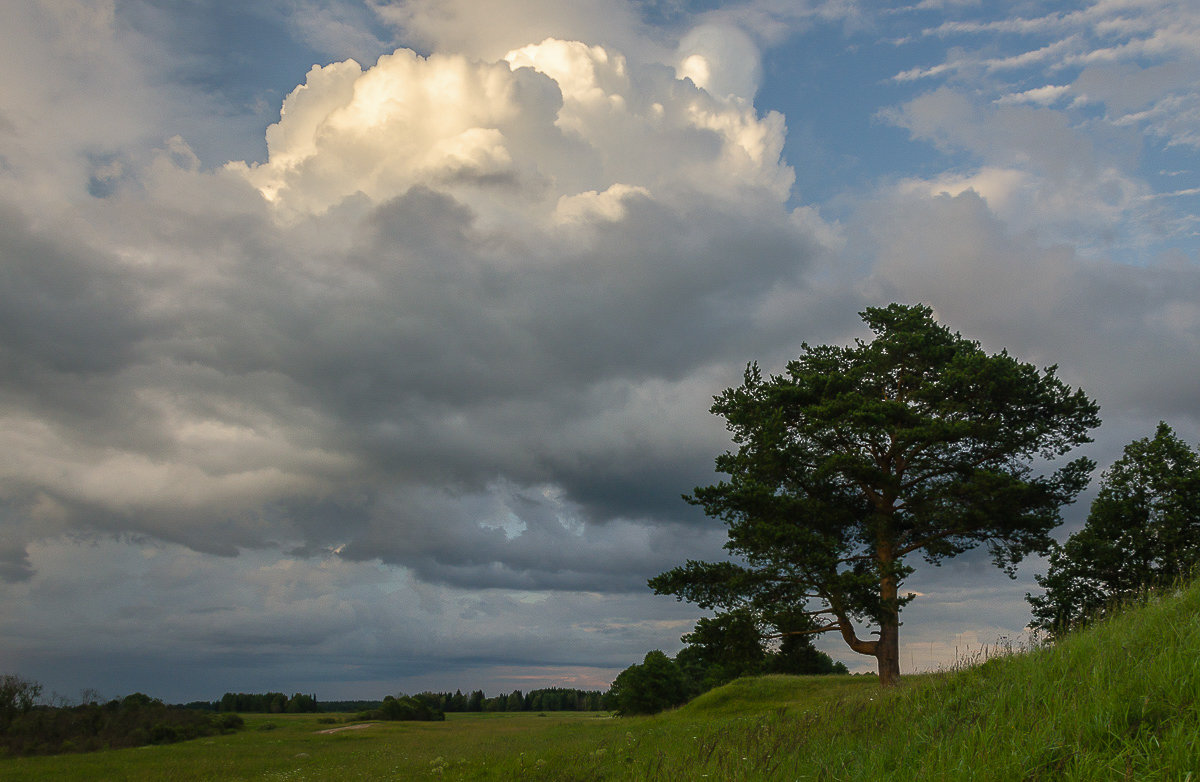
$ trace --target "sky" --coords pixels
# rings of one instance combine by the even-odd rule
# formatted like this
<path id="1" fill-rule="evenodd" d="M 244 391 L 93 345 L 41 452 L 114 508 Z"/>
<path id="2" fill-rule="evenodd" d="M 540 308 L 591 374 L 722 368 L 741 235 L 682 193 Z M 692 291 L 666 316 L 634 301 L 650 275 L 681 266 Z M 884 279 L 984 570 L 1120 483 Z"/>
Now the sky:
<path id="1" fill-rule="evenodd" d="M 1189 444 L 1200 438 L 1200 8 L 1191 0 L 868 3 L 864 0 L 327 0 L 34 0 L 0 5 L 0 458 L 0 672 L 20 673 L 67 699 L 90 687 L 108 698 L 138 690 L 172 701 L 215 700 L 225 691 L 313 693 L 326 701 L 425 690 L 600 688 L 655 647 L 673 655 L 702 612 L 649 590 L 645 580 L 686 560 L 720 558 L 725 529 L 680 497 L 718 479 L 712 460 L 731 444 L 710 403 L 752 361 L 777 372 L 807 344 L 845 344 L 865 335 L 858 312 L 891 302 L 925 303 L 954 331 L 1058 374 L 1099 402 L 1104 423 L 1076 453 L 1106 465 L 1163 419 Z M 1011 581 L 976 551 L 934 568 L 917 560 L 900 640 L 902 671 L 933 669 L 1023 633 L 1040 560 L 1027 561 Z M 874 663 L 826 637 L 818 645 L 858 671 Z M 1082 523 L 1096 482 L 1065 514 L 1060 539 Z"/>

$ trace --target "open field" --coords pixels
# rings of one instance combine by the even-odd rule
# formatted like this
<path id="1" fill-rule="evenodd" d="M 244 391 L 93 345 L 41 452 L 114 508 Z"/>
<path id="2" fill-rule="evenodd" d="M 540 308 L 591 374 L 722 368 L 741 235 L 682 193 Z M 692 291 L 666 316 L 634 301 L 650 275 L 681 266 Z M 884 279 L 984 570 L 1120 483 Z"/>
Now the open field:
<path id="1" fill-rule="evenodd" d="M 321 733 L 347 723 L 331 724 L 320 715 L 249 715 L 242 733 L 173 745 L 68 756 L 0 760 L 0 780 L 369 780 L 392 779 L 692 780 L 1140 780 L 1200 781 L 1200 582 L 1172 596 L 1157 599 L 1049 647 L 1003 657 L 960 671 L 907 678 L 899 687 L 883 692 L 870 677 L 765 677 L 741 680 L 706 694 L 681 709 L 653 717 L 618 719 L 595 713 L 454 714 L 442 723 L 382 723 L 360 729 Z"/>
<path id="2" fill-rule="evenodd" d="M 320 721 L 334 715 L 245 715 L 247 728 L 236 734 L 177 744 L 80 755 L 0 760 L 0 780 L 110 779 L 115 780 L 194 780 L 411 779 L 435 776 L 456 777 L 450 770 L 481 772 L 498 765 L 515 771 L 521 767 L 522 754 L 548 742 L 569 744 L 602 720 L 612 723 L 605 713 L 550 713 L 541 717 L 533 713 L 448 715 L 447 722 L 410 722 L 372 723 L 369 727 Z"/>
<path id="3" fill-rule="evenodd" d="M 247 728 L 240 733 L 178 744 L 80 755 L 0 760 L 0 780 L 209 780 L 549 779 L 649 778 L 667 772 L 662 760 L 666 751 L 691 770 L 691 754 L 712 749 L 730 729 L 744 729 L 764 718 L 778 720 L 778 712 L 814 710 L 829 699 L 879 690 L 871 677 L 806 678 L 781 676 L 742 681 L 738 686 L 709 693 L 691 707 L 655 717 L 615 719 L 604 712 L 449 714 L 445 722 L 376 723 L 360 729 L 351 724 L 321 722 L 332 715 L 245 715 Z"/>

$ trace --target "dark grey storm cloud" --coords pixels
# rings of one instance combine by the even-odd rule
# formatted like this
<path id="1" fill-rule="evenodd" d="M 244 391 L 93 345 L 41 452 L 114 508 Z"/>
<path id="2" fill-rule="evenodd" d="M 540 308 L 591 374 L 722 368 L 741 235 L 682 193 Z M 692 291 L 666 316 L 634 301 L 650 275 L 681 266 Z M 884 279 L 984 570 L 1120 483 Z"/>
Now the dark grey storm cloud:
<path id="1" fill-rule="evenodd" d="M 754 344 L 760 301 L 774 291 L 798 289 L 824 246 L 807 224 L 789 214 L 773 181 L 787 171 L 768 153 L 780 128 L 655 73 L 646 97 L 616 69 L 610 87 L 653 118 L 665 101 L 691 101 L 701 117 L 673 119 L 704 144 L 678 147 L 668 126 L 661 169 L 639 172 L 648 186 L 616 183 L 602 191 L 545 193 L 553 168 L 533 180 L 444 179 L 426 164 L 403 161 L 360 177 L 416 177 L 386 199 L 353 196 L 323 213 L 280 218 L 235 169 L 205 173 L 180 139 L 130 165 L 126 179 L 80 205 L 91 225 L 87 237 L 62 240 L 29 232 L 29 207 L 8 209 L 11 286 L 5 352 L 12 367 L 8 412 L 31 427 L 53 425 L 29 466 L 13 472 L 15 513 L 52 515 L 53 531 L 140 535 L 218 555 L 278 544 L 297 552 L 341 551 L 346 557 L 405 565 L 427 580 L 477 587 L 631 590 L 679 556 L 678 540 L 689 526 L 713 528 L 679 497 L 708 478 L 721 427 L 702 416 L 717 380 L 732 379 Z M 555 123 L 555 113 L 525 114 L 500 141 L 472 130 L 432 150 L 468 145 L 439 164 L 457 170 L 473 144 L 507 144 L 505 152 L 485 151 L 501 163 L 540 151 L 538 123 Z M 619 114 L 567 146 L 587 152 L 602 178 L 623 131 Z M 549 77 L 537 76 L 538 89 L 503 98 L 595 112 L 587 95 L 561 97 Z M 347 129 L 307 165 L 381 165 L 358 157 L 354 129 Z M 578 47 L 568 52 L 582 79 L 606 66 L 596 51 Z M 689 167 L 709 168 L 711 192 L 688 186 Z M 414 79 L 427 69 L 461 67 L 400 59 Z M 322 199 L 329 178 L 289 186 L 289 199 L 303 186 Z M 312 75 L 307 101 L 325 101 L 323 77 Z M 519 209 L 499 221 L 490 213 L 510 199 Z M 22 526 L 31 544 L 46 527 Z M 711 545 L 720 539 L 703 533 L 689 539 Z M 562 160 L 566 182 L 580 172 Z M 518 69 L 516 85 L 533 78 Z"/>

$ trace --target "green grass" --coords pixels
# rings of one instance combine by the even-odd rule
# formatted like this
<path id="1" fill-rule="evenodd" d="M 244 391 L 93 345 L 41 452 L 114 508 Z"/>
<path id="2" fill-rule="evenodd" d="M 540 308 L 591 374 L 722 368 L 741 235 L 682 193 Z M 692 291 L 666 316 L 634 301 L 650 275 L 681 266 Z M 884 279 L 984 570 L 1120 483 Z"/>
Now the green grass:
<path id="1" fill-rule="evenodd" d="M 1134 608 L 1056 645 L 1012 655 L 953 672 L 909 677 L 897 688 L 882 691 L 870 677 L 768 677 L 741 680 L 706 694 L 681 709 L 653 717 L 618 719 L 592 713 L 453 715 L 444 723 L 393 723 L 329 735 L 317 715 L 247 716 L 247 731 L 175 745 L 70 756 L 0 760 L 0 780 L 353 780 L 357 779 L 714 780 L 1200 780 L 1200 582 L 1178 593 Z"/>

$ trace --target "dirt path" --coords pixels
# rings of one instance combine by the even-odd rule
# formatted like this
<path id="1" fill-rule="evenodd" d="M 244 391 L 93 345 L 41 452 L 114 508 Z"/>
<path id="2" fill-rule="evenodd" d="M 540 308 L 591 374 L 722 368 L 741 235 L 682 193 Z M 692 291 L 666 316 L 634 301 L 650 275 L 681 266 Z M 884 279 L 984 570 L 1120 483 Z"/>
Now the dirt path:
<path id="1" fill-rule="evenodd" d="M 328 729 L 317 731 L 318 734 L 330 734 L 343 731 L 364 729 L 378 725 L 380 723 L 362 723 L 353 725 Z"/>

